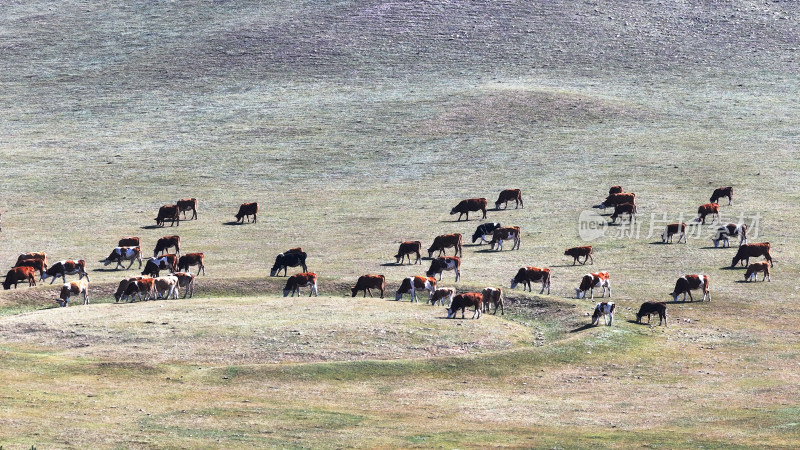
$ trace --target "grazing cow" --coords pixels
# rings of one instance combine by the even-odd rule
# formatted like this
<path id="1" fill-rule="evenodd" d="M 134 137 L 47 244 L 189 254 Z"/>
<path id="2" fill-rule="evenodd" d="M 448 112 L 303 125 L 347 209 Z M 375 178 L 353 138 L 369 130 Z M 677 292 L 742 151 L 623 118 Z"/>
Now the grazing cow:
<path id="1" fill-rule="evenodd" d="M 686 302 L 686 295 L 688 294 L 691 301 L 693 302 L 691 291 L 699 289 L 702 290 L 703 294 L 701 301 L 705 301 L 706 297 L 710 303 L 711 300 L 709 290 L 709 276 L 700 274 L 702 275 L 688 275 L 678 278 L 673 292 L 669 294 L 673 299 L 673 301 L 677 301 L 678 295 L 683 294 L 683 301 Z"/>
<path id="2" fill-rule="evenodd" d="M 474 307 L 474 311 L 472 319 L 480 318 L 482 314 L 482 301 L 483 297 L 482 293 L 476 292 L 471 292 L 460 294 L 454 296 L 450 306 L 447 310 L 448 314 L 447 319 L 455 318 L 458 310 L 460 309 L 462 313 L 462 320 L 465 316 L 465 309 L 468 307 Z"/>
<path id="3" fill-rule="evenodd" d="M 667 326 L 666 310 L 667 308 L 666 304 L 662 302 L 656 302 L 649 301 L 642 303 L 640 309 L 636 315 L 636 323 L 642 323 L 641 319 L 645 316 L 647 316 L 649 325 L 651 314 L 658 314 L 660 319 L 659 326 L 662 325 Z"/>
<path id="4" fill-rule="evenodd" d="M 161 270 L 167 270 L 172 273 L 177 272 L 178 262 L 178 258 L 176 254 L 166 254 L 157 258 L 150 258 L 146 261 L 144 270 L 141 274 L 147 276 L 158 277 Z"/>
<path id="5" fill-rule="evenodd" d="M 735 267 L 740 261 L 745 265 L 749 264 L 749 259 L 761 256 L 764 256 L 766 260 L 770 262 L 770 267 L 774 266 L 772 257 L 770 255 L 770 250 L 771 246 L 769 242 L 760 243 L 746 244 L 741 245 L 732 261 L 731 267 Z"/>
<path id="6" fill-rule="evenodd" d="M 51 286 L 58 276 L 62 276 L 62 283 L 66 283 L 66 275 L 72 275 L 79 274 L 79 280 L 85 276 L 89 282 L 88 274 L 85 270 L 85 260 L 65 260 L 63 261 L 58 261 L 41 274 L 41 277 L 40 281 L 44 281 L 48 278 L 52 278 L 51 283 Z"/>
<path id="7" fill-rule="evenodd" d="M 491 304 L 494 304 L 494 311 L 493 313 L 495 316 L 499 305 L 501 311 L 501 315 L 504 315 L 504 304 L 502 294 L 502 290 L 499 288 L 487 287 L 482 290 L 482 303 L 484 312 L 489 312 Z"/>
<path id="8" fill-rule="evenodd" d="M 186 219 L 186 211 L 192 211 L 192 217 L 188 220 L 197 219 L 197 201 L 194 197 L 190 199 L 182 199 L 177 201 L 176 205 L 183 214 L 185 221 Z"/>
<path id="9" fill-rule="evenodd" d="M 186 298 L 187 294 L 189 295 L 189 299 L 193 297 L 193 291 L 195 278 L 194 274 L 182 272 L 172 274 L 178 278 L 178 283 L 179 287 L 184 288 L 184 293 L 182 298 Z"/>
<path id="10" fill-rule="evenodd" d="M 125 237 L 121 238 L 118 242 L 118 247 L 136 247 L 140 246 L 140 237 L 131 236 L 129 237 Z"/>
<path id="11" fill-rule="evenodd" d="M 88 277 L 86 280 L 80 279 L 77 281 L 72 281 L 63 285 L 60 291 L 60 295 L 58 300 L 59 306 L 64 307 L 68 306 L 68 303 L 71 296 L 76 295 L 83 295 L 83 305 L 89 305 L 88 290 Z"/>
<path id="12" fill-rule="evenodd" d="M 666 226 L 665 230 L 662 234 L 662 243 L 671 243 L 673 240 L 673 235 L 679 233 L 679 238 L 678 243 L 680 243 L 682 238 L 685 244 L 686 242 L 686 224 L 682 222 L 680 223 L 673 223 Z"/>
<path id="13" fill-rule="evenodd" d="M 698 216 L 695 220 L 705 225 L 705 220 L 706 216 L 712 215 L 712 216 L 716 215 L 718 221 L 719 219 L 719 205 L 715 203 L 708 203 L 710 204 L 705 204 L 698 207 Z"/>
<path id="14" fill-rule="evenodd" d="M 441 281 L 442 271 L 455 271 L 456 281 L 460 280 L 460 269 L 461 259 L 458 257 L 443 256 L 445 257 L 439 257 L 431 261 L 431 265 L 425 275 L 429 277 L 434 277 L 438 272 L 439 276 L 439 281 Z"/>
<path id="15" fill-rule="evenodd" d="M 729 186 L 727 187 L 722 187 L 715 189 L 710 199 L 710 203 L 718 203 L 718 200 L 723 197 L 729 197 L 729 206 L 732 206 L 733 187 Z"/>
<path id="16" fill-rule="evenodd" d="M 303 251 L 302 247 L 293 247 L 295 248 L 290 248 L 285 252 L 283 253 L 303 253 Z"/>
<path id="17" fill-rule="evenodd" d="M 482 219 L 486 219 L 487 207 L 487 200 L 484 198 L 473 198 L 463 200 L 453 207 L 450 213 L 452 215 L 459 213 L 458 221 L 460 221 L 462 216 L 466 214 L 466 220 L 469 220 L 469 212 L 478 211 L 483 211 Z"/>
<path id="18" fill-rule="evenodd" d="M 635 221 L 636 205 L 632 203 L 625 203 L 623 204 L 617 204 L 615 207 L 614 212 L 611 216 L 612 223 L 615 223 L 617 218 L 624 214 L 629 214 L 629 221 L 631 222 Z"/>
<path id="19" fill-rule="evenodd" d="M 179 282 L 178 277 L 172 275 L 154 278 L 154 291 L 157 298 L 169 299 L 171 297 L 177 300 L 178 296 L 178 288 Z"/>
<path id="20" fill-rule="evenodd" d="M 590 291 L 590 299 L 593 299 L 593 288 L 601 288 L 601 298 L 603 298 L 607 289 L 610 297 L 611 297 L 610 276 L 608 272 L 600 272 L 598 273 L 590 273 L 583 276 L 580 286 L 575 289 L 577 299 L 584 298 L 587 290 Z"/>
<path id="21" fill-rule="evenodd" d="M 121 261 L 130 261 L 130 263 L 126 270 L 130 269 L 134 261 L 138 261 L 140 270 L 142 267 L 142 261 L 140 247 L 117 247 L 113 249 L 111 253 L 105 260 L 101 261 L 106 266 L 113 262 L 117 263 L 115 270 L 123 266 Z"/>
<path id="22" fill-rule="evenodd" d="M 201 271 L 205 276 L 204 261 L 204 253 L 200 252 L 191 253 L 181 256 L 177 263 L 177 267 L 179 271 L 189 272 L 189 266 L 198 266 L 198 271 L 197 269 L 198 276 Z"/>
<path id="23" fill-rule="evenodd" d="M 599 325 L 599 320 L 602 315 L 605 325 L 611 326 L 613 321 L 613 315 L 615 311 L 615 306 L 614 302 L 599 302 L 596 306 L 592 315 L 591 325 Z"/>
<path id="24" fill-rule="evenodd" d="M 40 259 L 27 259 L 25 260 L 19 261 L 15 267 L 21 267 L 25 266 L 34 268 L 35 270 L 39 272 L 40 276 L 44 275 L 46 267 L 44 261 Z"/>
<path id="25" fill-rule="evenodd" d="M 614 193 L 616 194 L 611 194 L 600 204 L 600 208 L 604 209 L 608 207 L 612 207 L 623 204 L 627 203 L 631 203 L 635 205 L 635 193 Z"/>
<path id="26" fill-rule="evenodd" d="M 623 191 L 622 187 L 618 185 L 614 185 L 609 188 L 609 195 L 617 194 L 619 193 L 623 193 Z"/>
<path id="27" fill-rule="evenodd" d="M 571 248 L 565 250 L 564 255 L 567 256 L 572 256 L 574 259 L 573 266 L 578 262 L 580 257 L 584 257 L 584 261 L 580 263 L 585 266 L 587 260 L 591 259 L 593 264 L 593 246 L 580 246 Z"/>
<path id="28" fill-rule="evenodd" d="M 528 267 L 524 267 L 519 269 L 516 275 L 511 279 L 510 288 L 514 289 L 518 284 L 522 283 L 524 292 L 527 286 L 528 291 L 532 292 L 531 282 L 541 282 L 542 288 L 540 291 L 540 295 L 544 292 L 545 288 L 548 290 L 548 295 L 550 294 L 551 276 L 550 270 L 546 268 Z"/>
<path id="29" fill-rule="evenodd" d="M 397 255 L 395 255 L 396 260 L 396 264 L 403 264 L 406 256 L 408 256 L 409 263 L 411 263 L 411 255 L 416 253 L 416 260 L 414 264 L 421 263 L 421 241 L 406 241 L 401 243 L 400 244 L 399 249 Z"/>
<path id="30" fill-rule="evenodd" d="M 6 290 L 10 289 L 12 283 L 16 289 L 19 282 L 28 281 L 29 286 L 36 286 L 35 275 L 35 270 L 33 267 L 25 266 L 18 266 L 9 270 L 3 283 L 3 288 Z"/>
<path id="31" fill-rule="evenodd" d="M 286 297 L 291 293 L 292 298 L 296 292 L 299 297 L 300 295 L 300 287 L 310 287 L 310 292 L 309 297 L 313 295 L 318 297 L 317 276 L 315 273 L 306 272 L 295 274 L 288 278 L 285 288 L 283 290 L 283 296 Z"/>
<path id="32" fill-rule="evenodd" d="M 127 301 L 129 298 L 131 302 L 135 301 L 134 296 L 141 300 L 143 296 L 145 301 L 154 298 L 155 282 L 154 278 L 142 277 L 141 279 L 131 280 L 127 285 L 124 292 L 119 299 Z"/>
<path id="33" fill-rule="evenodd" d="M 491 249 L 493 249 L 496 244 L 498 251 L 502 251 L 503 247 L 503 240 L 513 240 L 512 250 L 516 249 L 519 250 L 521 243 L 521 232 L 520 227 L 516 226 L 510 227 L 503 227 L 493 230 L 492 240 L 489 243 Z"/>
<path id="34" fill-rule="evenodd" d="M 364 290 L 364 296 L 365 298 L 368 292 L 372 298 L 371 289 L 380 289 L 380 298 L 383 299 L 385 291 L 385 275 L 375 275 L 369 274 L 360 276 L 355 286 L 351 288 L 352 294 L 352 298 L 356 296 L 359 290 Z"/>
<path id="35" fill-rule="evenodd" d="M 156 225 L 161 227 L 165 226 L 165 221 L 170 221 L 172 226 L 174 225 L 179 226 L 180 218 L 180 209 L 175 205 L 164 205 L 160 207 L 156 220 Z"/>
<path id="36" fill-rule="evenodd" d="M 452 302 L 453 298 L 455 294 L 455 289 L 446 287 L 447 288 L 439 288 L 434 291 L 430 298 L 430 305 L 435 305 L 438 301 L 443 307 L 445 304 L 444 302 L 446 298 L 448 301 L 448 308 Z"/>
<path id="37" fill-rule="evenodd" d="M 237 224 L 238 222 L 244 223 L 244 219 L 247 218 L 248 224 L 250 221 L 249 216 L 253 216 L 253 223 L 257 223 L 257 215 L 259 207 L 258 202 L 253 202 L 251 203 L 245 203 L 241 204 L 239 210 L 235 216 Z"/>
<path id="38" fill-rule="evenodd" d="M 459 232 L 454 234 L 450 234 L 440 235 L 435 238 L 432 245 L 428 248 L 429 258 L 432 258 L 435 251 L 439 251 L 439 256 L 446 255 L 445 249 L 451 247 L 455 248 L 454 256 L 463 255 L 462 246 L 462 236 Z"/>
<path id="39" fill-rule="evenodd" d="M 499 195 L 498 199 L 495 203 L 497 211 L 500 209 L 500 204 L 505 203 L 504 209 L 507 209 L 508 201 L 515 201 L 516 203 L 515 210 L 519 207 L 524 207 L 520 189 L 507 189 L 502 191 Z"/>
<path id="40" fill-rule="evenodd" d="M 745 281 L 757 281 L 757 274 L 761 272 L 765 273 L 762 279 L 762 283 L 766 279 L 767 281 L 771 281 L 770 276 L 769 267 L 769 263 L 766 261 L 763 262 L 753 263 L 749 265 L 747 270 L 744 276 Z"/>
<path id="41" fill-rule="evenodd" d="M 411 297 L 411 302 L 419 302 L 416 293 L 419 290 L 428 290 L 429 294 L 429 301 L 432 296 L 432 293 L 435 291 L 437 282 L 435 278 L 431 277 L 412 276 L 404 279 L 396 292 L 396 296 L 395 300 L 397 301 L 401 300 L 403 294 L 410 293 Z"/>
<path id="42" fill-rule="evenodd" d="M 308 272 L 306 261 L 307 254 L 304 252 L 293 252 L 289 253 L 281 253 L 277 255 L 275 262 L 270 271 L 270 276 L 277 276 L 282 269 L 285 277 L 287 275 L 288 267 L 293 267 L 302 266 L 303 272 Z"/>
<path id="43" fill-rule="evenodd" d="M 177 255 L 180 256 L 180 246 L 181 238 L 177 234 L 172 236 L 166 236 L 159 238 L 156 244 L 154 251 L 154 257 L 157 257 L 159 253 L 166 253 L 168 249 L 169 249 L 174 247 Z"/>
<path id="44" fill-rule="evenodd" d="M 747 243 L 747 235 L 746 235 L 748 227 L 745 223 L 739 224 L 730 223 L 719 227 L 717 230 L 715 238 L 712 238 L 715 247 L 719 246 L 720 241 L 722 241 L 723 247 L 730 247 L 729 236 L 736 236 L 740 237 L 739 246 Z"/>
<path id="45" fill-rule="evenodd" d="M 472 237 L 472 242 L 473 244 L 480 239 L 479 245 L 481 245 L 485 242 L 489 243 L 489 239 L 487 239 L 487 236 L 492 236 L 494 230 L 501 227 L 501 223 L 485 223 L 478 226 Z"/>
<path id="46" fill-rule="evenodd" d="M 46 270 L 48 267 L 46 253 L 44 252 L 27 252 L 29 253 L 24 253 L 19 256 L 15 265 L 16 266 L 20 266 L 23 261 L 30 260 L 41 260 L 43 263 L 43 268 Z"/>
<path id="47" fill-rule="evenodd" d="M 125 278 L 120 281 L 117 289 L 114 294 L 115 302 L 119 302 L 121 298 L 124 294 L 128 286 L 131 282 L 140 280 L 145 277 L 140 276 L 135 277 L 131 277 Z"/>

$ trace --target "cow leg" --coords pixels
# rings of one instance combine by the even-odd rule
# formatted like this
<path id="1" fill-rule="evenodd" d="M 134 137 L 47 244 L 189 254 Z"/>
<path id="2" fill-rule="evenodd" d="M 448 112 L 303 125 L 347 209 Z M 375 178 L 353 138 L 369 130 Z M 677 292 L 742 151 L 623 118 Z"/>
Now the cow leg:
<path id="1" fill-rule="evenodd" d="M 686 293 L 688 293 L 689 298 L 691 302 L 693 302 L 693 298 L 690 290 L 687 290 L 685 294 L 684 295 L 684 300 L 685 302 Z"/>
<path id="2" fill-rule="evenodd" d="M 593 257 L 590 253 L 589 255 L 588 253 L 587 258 L 585 258 L 584 264 L 586 263 L 586 259 L 591 259 L 591 263 L 593 266 Z"/>
<path id="3" fill-rule="evenodd" d="M 84 301 L 84 305 L 88 305 L 90 303 L 88 298 L 88 294 L 86 290 L 84 290 L 83 293 Z"/>
<path id="4" fill-rule="evenodd" d="M 50 284 L 51 286 L 54 282 L 57 276 L 53 276 L 51 280 L 51 282 Z"/>
<path id="5" fill-rule="evenodd" d="M 460 277 L 460 271 L 459 269 L 455 269 L 456 276 L 456 280 L 454 281 L 459 281 Z"/>

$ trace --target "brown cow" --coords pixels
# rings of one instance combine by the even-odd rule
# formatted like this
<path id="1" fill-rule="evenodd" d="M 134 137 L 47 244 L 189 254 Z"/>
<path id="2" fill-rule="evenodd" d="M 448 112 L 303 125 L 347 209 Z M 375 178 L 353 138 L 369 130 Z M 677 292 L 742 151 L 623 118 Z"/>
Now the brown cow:
<path id="1" fill-rule="evenodd" d="M 715 189 L 710 199 L 710 203 L 718 203 L 718 200 L 723 197 L 729 197 L 729 206 L 732 206 L 733 187 L 729 186 L 727 187 L 722 187 Z"/>
<path id="2" fill-rule="evenodd" d="M 129 237 L 125 237 L 121 238 L 118 242 L 118 247 L 136 247 L 140 246 L 140 237 L 131 236 Z"/>
<path id="3" fill-rule="evenodd" d="M 683 294 L 683 300 L 685 303 L 687 292 L 692 302 L 693 298 L 690 291 L 699 289 L 702 290 L 703 294 L 701 301 L 704 301 L 707 297 L 709 302 L 711 302 L 709 290 L 709 277 L 706 275 L 685 275 L 677 280 L 673 292 L 669 294 L 673 299 L 673 301 L 677 301 L 678 295 Z"/>
<path id="4" fill-rule="evenodd" d="M 771 281 L 770 277 L 769 264 L 767 261 L 750 264 L 744 276 L 745 281 L 757 281 L 757 274 L 762 271 L 764 274 L 762 281 L 763 282 L 764 280 Z"/>
<path id="5" fill-rule="evenodd" d="M 436 288 L 436 279 L 432 277 L 411 276 L 413 277 L 404 278 L 400 286 L 396 292 L 396 296 L 395 300 L 399 301 L 404 293 L 410 293 L 411 297 L 411 302 L 419 302 L 416 293 L 419 290 L 428 290 L 429 294 L 429 301 Z"/>
<path id="6" fill-rule="evenodd" d="M 168 249 L 174 247 L 177 255 L 180 256 L 180 246 L 181 238 L 177 234 L 172 236 L 166 236 L 159 238 L 156 244 L 154 251 L 154 257 L 157 257 L 159 253 L 166 253 Z"/>
<path id="7" fill-rule="evenodd" d="M 610 207 L 627 203 L 631 203 L 635 205 L 635 193 L 614 193 L 616 194 L 611 194 L 601 203 L 600 208 L 604 209 Z"/>
<path id="8" fill-rule="evenodd" d="M 666 312 L 667 306 L 664 302 L 658 302 L 646 301 L 640 307 L 640 309 L 636 315 L 636 323 L 642 323 L 641 319 L 645 316 L 647 316 L 649 325 L 651 314 L 659 314 L 659 326 L 662 325 L 667 326 L 667 316 Z"/>
<path id="9" fill-rule="evenodd" d="M 571 248 L 565 250 L 564 255 L 567 256 L 571 256 L 574 258 L 573 262 L 573 266 L 580 261 L 579 260 L 580 257 L 584 257 L 584 261 L 580 264 L 585 265 L 588 260 L 591 259 L 593 265 L 593 246 L 580 246 Z"/>
<path id="10" fill-rule="evenodd" d="M 135 301 L 134 296 L 141 300 L 144 293 L 144 300 L 148 300 L 155 297 L 154 291 L 155 285 L 155 278 L 143 277 L 141 279 L 133 280 L 128 283 L 123 294 L 121 295 L 120 300 L 131 300 L 131 302 Z"/>
<path id="11" fill-rule="evenodd" d="M 580 286 L 575 289 L 577 298 L 579 299 L 585 297 L 585 292 L 590 290 L 590 299 L 593 299 L 593 289 L 597 287 L 602 289 L 601 294 L 601 298 L 605 296 L 606 289 L 611 297 L 610 278 L 609 272 L 600 272 L 598 273 L 591 273 L 583 276 Z"/>
<path id="12" fill-rule="evenodd" d="M 40 273 L 40 277 L 44 275 L 45 271 L 45 265 L 43 260 L 39 259 L 27 259 L 19 262 L 15 267 L 31 267 Z"/>
<path id="13" fill-rule="evenodd" d="M 735 267 L 740 261 L 745 265 L 749 265 L 749 259 L 761 256 L 764 256 L 767 261 L 769 261 L 771 266 L 774 266 L 772 257 L 770 255 L 771 244 L 768 241 L 763 243 L 745 244 L 741 245 L 732 261 L 731 267 Z"/>
<path id="14" fill-rule="evenodd" d="M 466 220 L 469 220 L 469 212 L 476 211 L 482 211 L 483 214 L 482 219 L 486 219 L 487 207 L 487 200 L 484 198 L 474 198 L 463 200 L 453 207 L 450 213 L 452 215 L 459 213 L 458 221 L 460 221 L 462 216 L 466 214 Z"/>
<path id="15" fill-rule="evenodd" d="M 179 282 L 178 277 L 169 274 L 168 276 L 160 277 L 154 279 L 154 291 L 157 298 L 169 299 L 171 297 L 177 300 L 178 296 L 178 288 Z"/>
<path id="16" fill-rule="evenodd" d="M 635 221 L 636 205 L 632 203 L 625 203 L 623 204 L 619 204 L 615 206 L 614 212 L 611 216 L 612 223 L 615 223 L 617 218 L 624 214 L 629 214 L 629 221 L 631 222 Z"/>
<path id="17" fill-rule="evenodd" d="M 78 274 L 80 279 L 86 277 L 88 282 L 89 280 L 88 274 L 85 270 L 85 260 L 66 260 L 62 261 L 59 261 L 54 264 L 43 273 L 41 275 L 40 281 L 43 281 L 51 276 L 53 279 L 50 284 L 52 284 L 58 276 L 62 276 L 62 282 L 66 284 L 66 275 L 71 275 Z"/>
<path id="18" fill-rule="evenodd" d="M 508 201 L 515 201 L 516 203 L 515 209 L 520 207 L 524 207 L 520 189 L 507 189 L 502 191 L 499 195 L 498 199 L 495 203 L 497 211 L 500 209 L 500 204 L 505 203 L 504 209 L 507 209 Z"/>
<path id="19" fill-rule="evenodd" d="M 512 250 L 516 249 L 519 250 L 521 243 L 521 232 L 520 227 L 516 226 L 510 227 L 501 227 L 493 231 L 492 239 L 489 243 L 490 249 L 494 249 L 495 245 L 497 245 L 497 250 L 502 252 L 503 246 L 503 240 L 513 240 Z"/>
<path id="20" fill-rule="evenodd" d="M 197 269 L 198 276 L 201 271 L 205 276 L 204 261 L 204 253 L 200 252 L 195 253 L 191 253 L 181 256 L 177 263 L 178 270 L 188 272 L 190 266 L 198 266 L 198 271 Z"/>
<path id="21" fill-rule="evenodd" d="M 83 301 L 84 306 L 89 304 L 88 291 L 88 277 L 86 280 L 80 279 L 77 281 L 73 281 L 63 284 L 58 301 L 59 305 L 62 307 L 68 306 L 69 299 L 73 295 L 83 295 L 84 303 Z"/>
<path id="22" fill-rule="evenodd" d="M 426 274 L 427 277 L 434 277 L 438 272 L 439 276 L 439 280 L 441 281 L 442 271 L 455 271 L 455 282 L 459 281 L 460 277 L 460 271 L 461 259 L 458 257 L 445 256 L 443 257 L 439 257 L 431 261 L 431 265 Z"/>
<path id="23" fill-rule="evenodd" d="M 447 298 L 448 302 L 447 306 L 449 307 L 452 302 L 455 292 L 455 288 L 444 287 L 446 288 L 437 288 L 432 294 L 430 298 L 430 304 L 435 305 L 438 301 L 443 307 L 445 304 L 444 302 Z"/>
<path id="24" fill-rule="evenodd" d="M 48 268 L 46 252 L 27 252 L 29 253 L 24 253 L 19 256 L 15 265 L 15 266 L 19 266 L 22 261 L 35 259 L 43 261 L 43 266 L 45 270 Z"/>
<path id="25" fill-rule="evenodd" d="M 245 203 L 241 204 L 239 210 L 235 216 L 237 223 L 244 223 L 244 219 L 247 218 L 247 222 L 250 222 L 249 216 L 253 216 L 253 223 L 257 223 L 257 215 L 259 207 L 258 202 L 254 202 L 250 203 Z"/>
<path id="26" fill-rule="evenodd" d="M 715 203 L 708 203 L 710 204 L 705 204 L 698 207 L 698 216 L 695 220 L 698 222 L 702 222 L 702 224 L 705 224 L 705 220 L 706 216 L 711 215 L 716 215 L 719 221 L 719 205 Z"/>
<path id="27" fill-rule="evenodd" d="M 494 311 L 493 313 L 495 316 L 499 305 L 501 311 L 501 315 L 504 315 L 504 304 L 502 294 L 502 290 L 499 288 L 487 287 L 482 290 L 482 303 L 484 312 L 489 312 L 491 304 L 494 304 Z"/>
<path id="28" fill-rule="evenodd" d="M 482 314 L 482 303 L 483 297 L 482 293 L 476 292 L 465 293 L 454 296 L 450 306 L 447 310 L 448 314 L 447 319 L 455 318 L 458 310 L 460 309 L 462 313 L 462 319 L 465 317 L 465 309 L 468 307 L 474 307 L 473 319 L 480 318 Z"/>
<path id="29" fill-rule="evenodd" d="M 371 289 L 380 289 L 380 298 L 384 298 L 385 288 L 385 275 L 375 275 L 369 274 L 360 276 L 355 286 L 351 288 L 352 294 L 352 298 L 356 296 L 359 290 L 364 290 L 364 296 L 365 298 L 368 292 L 372 298 Z"/>
<path id="30" fill-rule="evenodd" d="M 397 255 L 395 255 L 396 260 L 396 264 L 403 264 L 406 256 L 408 256 L 409 263 L 411 263 L 411 255 L 416 253 L 416 260 L 414 264 L 421 263 L 421 241 L 406 241 L 401 243 L 400 244 L 399 249 Z"/>
<path id="31" fill-rule="evenodd" d="M 194 274 L 182 272 L 172 274 L 178 278 L 179 287 L 184 288 L 184 293 L 182 298 L 186 298 L 187 294 L 189 295 L 189 299 L 193 297 L 193 291 L 195 278 Z"/>
<path id="32" fill-rule="evenodd" d="M 463 255 L 462 246 L 462 236 L 459 232 L 454 234 L 450 234 L 440 235 L 435 238 L 432 245 L 428 248 L 429 258 L 432 258 L 435 251 L 439 251 L 439 256 L 446 255 L 445 249 L 451 247 L 455 248 L 454 256 Z"/>
<path id="33" fill-rule="evenodd" d="M 28 281 L 29 286 L 36 286 L 35 275 L 35 270 L 33 267 L 25 266 L 18 266 L 9 270 L 3 283 L 3 288 L 6 290 L 10 289 L 11 284 L 13 284 L 16 290 L 18 282 Z"/>
<path id="34" fill-rule="evenodd" d="M 611 195 L 621 193 L 623 193 L 623 191 L 622 187 L 618 185 L 615 185 L 610 187 L 609 192 L 608 194 Z"/>
<path id="35" fill-rule="evenodd" d="M 514 289 L 518 284 L 523 283 L 523 292 L 526 288 L 532 292 L 531 282 L 541 282 L 542 288 L 540 291 L 540 296 L 546 288 L 550 295 L 551 275 L 549 268 L 525 267 L 521 267 L 516 274 L 511 280 L 509 288 Z"/>
<path id="36" fill-rule="evenodd" d="M 192 217 L 188 220 L 197 219 L 197 201 L 194 197 L 190 199 L 182 199 L 177 201 L 176 205 L 183 214 L 185 221 L 186 219 L 186 211 L 192 211 Z"/>
<path id="37" fill-rule="evenodd" d="M 301 273 L 295 274 L 288 278 L 285 288 L 283 290 L 283 296 L 286 297 L 291 293 L 292 298 L 296 292 L 299 297 L 300 295 L 300 287 L 310 287 L 310 292 L 309 297 L 313 295 L 318 297 L 317 276 L 315 273 L 307 272 L 305 273 Z"/>
<path id="38" fill-rule="evenodd" d="M 682 238 L 685 244 L 686 242 L 686 224 L 682 222 L 680 223 L 673 223 L 666 226 L 665 230 L 662 234 L 662 243 L 671 243 L 673 240 L 673 235 L 679 233 L 679 238 L 678 243 L 680 243 Z"/>
<path id="39" fill-rule="evenodd" d="M 172 226 L 174 225 L 179 226 L 180 218 L 180 209 L 175 205 L 164 205 L 159 208 L 157 218 L 155 219 L 157 227 L 158 226 L 164 227 L 166 221 L 170 221 Z"/>

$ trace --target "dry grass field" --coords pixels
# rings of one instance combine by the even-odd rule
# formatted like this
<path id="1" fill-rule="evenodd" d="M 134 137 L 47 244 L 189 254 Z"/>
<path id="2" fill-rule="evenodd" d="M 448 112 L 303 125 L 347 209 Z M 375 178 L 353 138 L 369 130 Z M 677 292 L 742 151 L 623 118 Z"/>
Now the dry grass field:
<path id="1" fill-rule="evenodd" d="M 793 1 L 639 2 L 504 2 L 462 2 L 11 2 L 2 6 L 0 153 L 2 157 L 0 263 L 4 274 L 24 251 L 46 251 L 50 260 L 86 259 L 92 304 L 55 308 L 59 282 L 0 292 L 0 447 L 5 448 L 281 448 L 404 447 L 445 448 L 528 447 L 797 448 L 800 444 L 800 333 L 797 323 L 800 203 L 799 13 Z M 393 264 L 399 241 L 420 240 L 427 249 L 436 235 L 459 232 L 467 244 L 480 219 L 458 222 L 448 212 L 462 198 L 486 197 L 492 207 L 499 191 L 522 188 L 525 208 L 489 211 L 487 221 L 522 227 L 521 250 L 492 252 L 484 245 L 464 245 L 461 281 L 447 271 L 441 284 L 462 292 L 497 285 L 507 294 L 506 315 L 446 320 L 443 307 L 392 301 L 400 281 L 429 267 Z M 140 235 L 146 257 L 160 236 L 180 234 L 183 252 L 205 252 L 207 275 L 198 277 L 194 298 L 115 304 L 111 295 L 120 278 L 139 273 L 100 264 L 122 236 Z M 743 283 L 744 269 L 728 267 L 736 250 L 712 247 L 713 225 L 690 225 L 689 243 L 662 245 L 660 235 L 666 222 L 691 219 L 717 186 L 735 186 L 733 207 L 722 201 L 722 220 L 749 223 L 751 242 L 771 242 L 775 261 L 771 282 Z M 286 299 L 279 295 L 285 279 L 267 277 L 276 254 L 296 245 L 308 252 L 309 269 L 320 276 L 320 297 Z M 634 313 L 644 300 L 668 301 L 676 278 L 687 273 L 709 274 L 712 302 L 668 302 L 668 328 L 636 324 Z M 588 327 L 593 301 L 574 299 L 574 289 L 587 271 L 610 271 L 617 312 L 613 326 Z M 637 195 L 637 224 L 600 226 L 601 235 L 586 241 L 587 215 L 606 223 L 610 211 L 593 210 L 614 183 Z M 551 296 L 509 289 L 509 280 L 521 266 L 551 267 L 553 276 Z M 157 207 L 187 197 L 199 199 L 199 219 L 156 229 Z M 387 275 L 387 298 L 350 298 L 349 287 L 366 272 Z M 239 204 L 254 201 L 262 205 L 257 224 L 232 225 Z M 564 248 L 593 244 L 595 265 L 574 267 Z"/>

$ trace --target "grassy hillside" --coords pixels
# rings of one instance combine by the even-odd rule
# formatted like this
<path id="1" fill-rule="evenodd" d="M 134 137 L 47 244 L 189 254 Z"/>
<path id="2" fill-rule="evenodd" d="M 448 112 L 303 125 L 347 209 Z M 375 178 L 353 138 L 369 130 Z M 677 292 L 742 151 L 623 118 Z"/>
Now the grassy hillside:
<path id="1" fill-rule="evenodd" d="M 22 251 L 47 251 L 50 260 L 85 258 L 92 281 L 92 305 L 53 310 L 57 284 L 0 292 L 0 394 L 8 406 L 0 415 L 0 444 L 7 448 L 49 447 L 302 446 L 327 447 L 522 447 L 651 446 L 674 447 L 797 447 L 798 334 L 791 318 L 797 314 L 798 212 L 798 14 L 792 2 L 454 2 L 92 2 L 15 2 L 3 7 L 0 138 L 4 182 L 0 184 L 0 263 L 9 269 Z M 455 222 L 449 211 L 461 198 L 486 197 L 492 205 L 500 189 L 522 188 L 526 208 L 488 212 L 488 220 L 522 227 L 522 250 L 497 253 L 480 246 L 464 247 L 462 282 L 445 273 L 443 283 L 462 291 L 500 285 L 511 302 L 506 316 L 443 322 L 443 308 L 350 298 L 347 288 L 361 273 L 385 273 L 391 297 L 403 277 L 421 274 L 428 267 L 393 265 L 399 241 L 420 240 L 426 249 L 437 234 L 459 232 L 468 238 L 481 221 Z M 124 273 L 99 264 L 122 236 L 138 235 L 149 255 L 158 236 L 180 234 L 184 252 L 204 251 L 208 275 L 199 279 L 194 300 L 113 305 L 110 292 Z M 713 225 L 692 225 L 688 244 L 662 245 L 659 238 L 665 222 L 691 219 L 716 186 L 735 186 L 734 206 L 722 205 L 723 219 L 751 224 L 751 242 L 771 241 L 776 262 L 771 283 L 742 284 L 744 270 L 727 268 L 736 249 L 712 249 Z M 668 329 L 632 324 L 633 311 L 644 300 L 667 300 L 676 278 L 686 272 L 710 275 L 712 303 L 670 304 Z M 638 195 L 638 228 L 607 226 L 600 238 L 587 242 L 579 235 L 581 221 L 614 183 Z M 309 269 L 320 274 L 320 299 L 279 300 L 283 280 L 266 280 L 276 253 L 298 245 L 309 253 Z M 614 300 L 622 307 L 613 327 L 587 328 L 592 302 L 571 299 L 581 276 L 588 271 L 611 271 Z M 507 290 L 519 266 L 551 267 L 552 296 L 536 296 Z M 199 199 L 199 220 L 161 229 L 152 227 L 159 206 L 186 197 Z M 588 243 L 595 247 L 595 265 L 573 268 L 563 249 Z M 230 225 L 240 202 L 261 204 L 258 224 Z"/>

